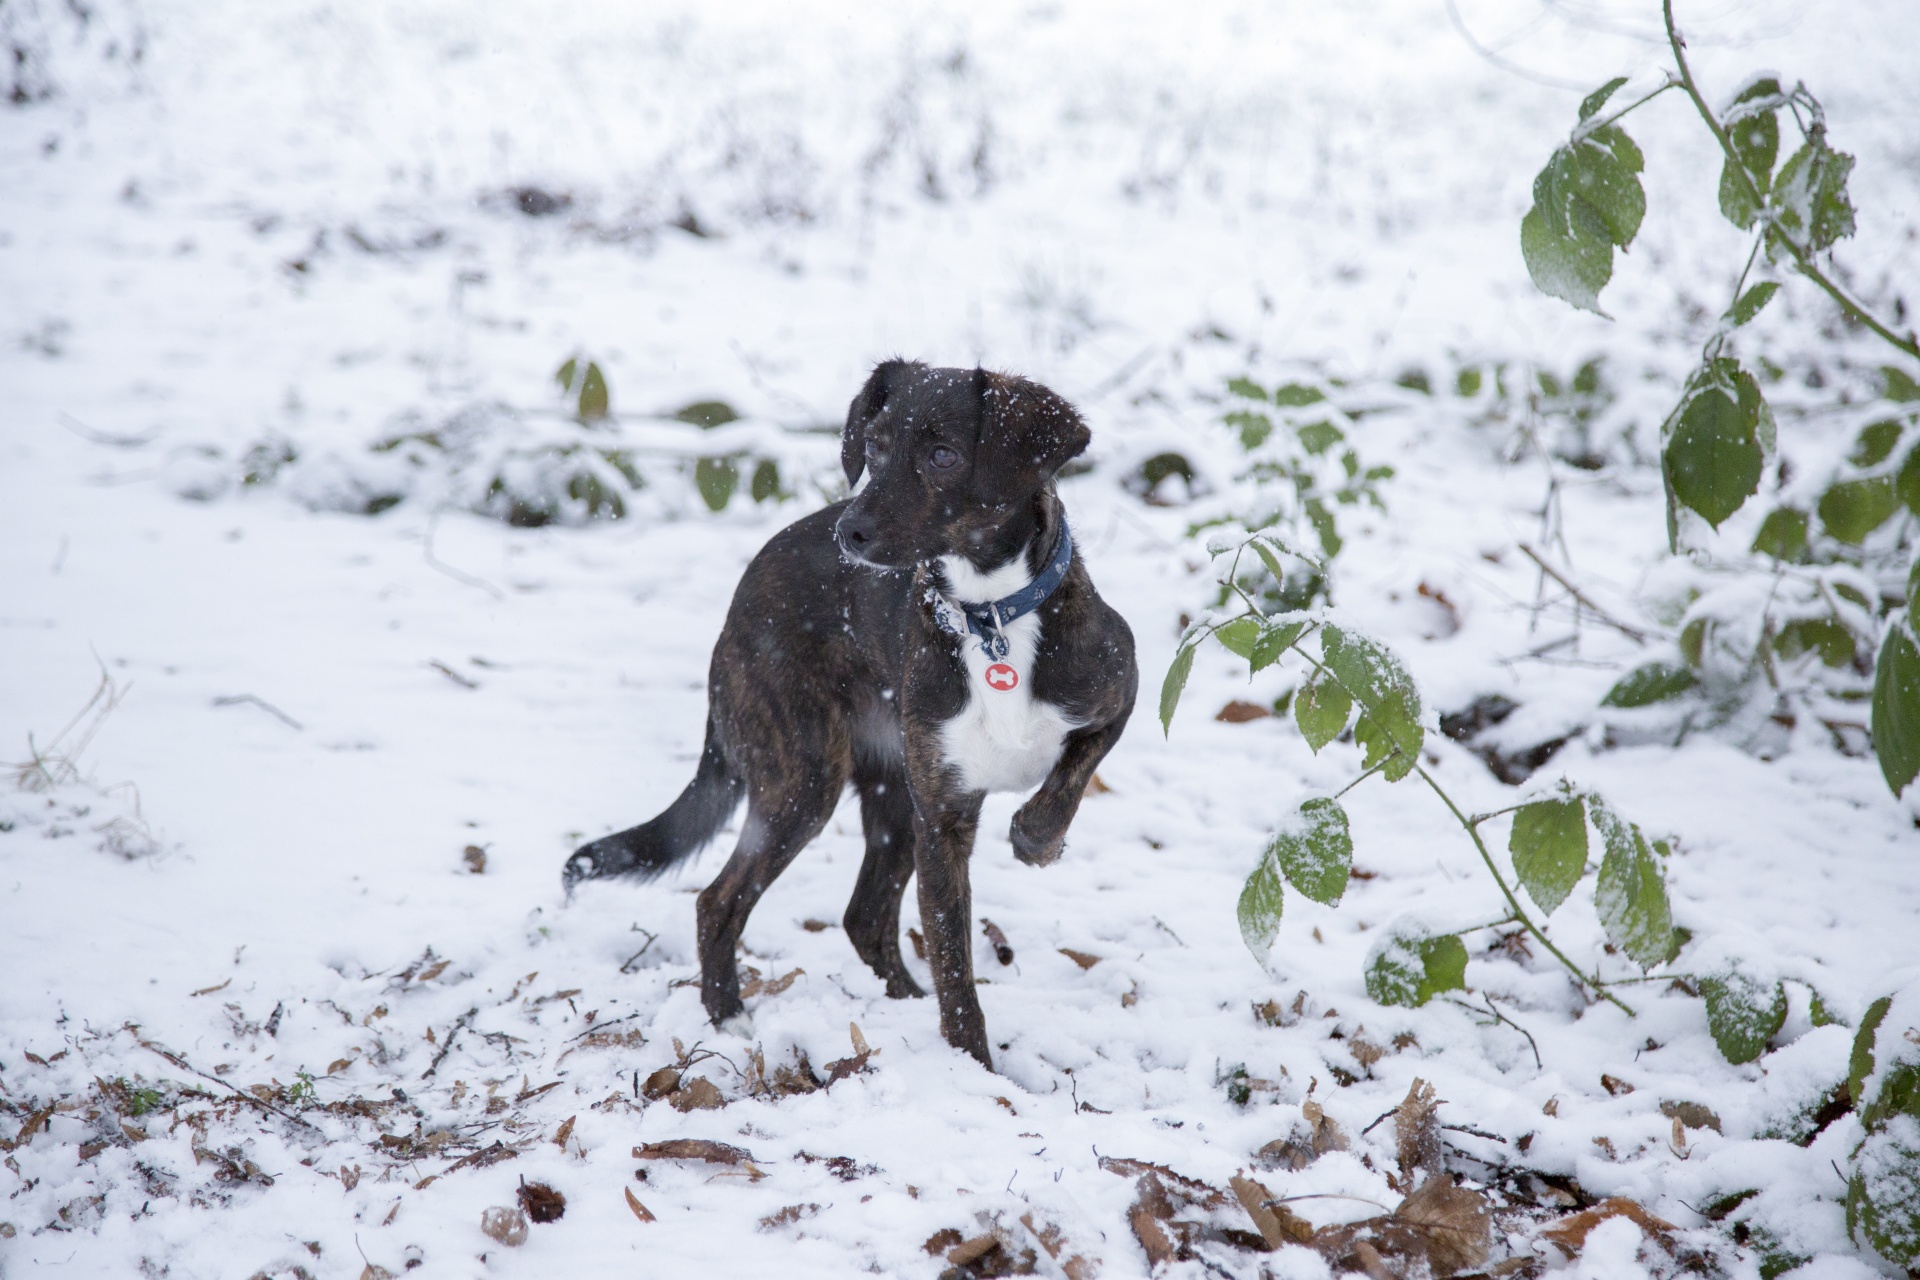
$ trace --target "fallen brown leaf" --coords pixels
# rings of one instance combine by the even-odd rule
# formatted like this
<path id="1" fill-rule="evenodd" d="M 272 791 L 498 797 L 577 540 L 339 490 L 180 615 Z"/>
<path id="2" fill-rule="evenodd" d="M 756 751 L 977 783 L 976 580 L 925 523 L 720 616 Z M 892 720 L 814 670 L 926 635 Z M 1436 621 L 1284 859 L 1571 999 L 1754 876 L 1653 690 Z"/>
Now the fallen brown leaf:
<path id="1" fill-rule="evenodd" d="M 726 1100 L 716 1085 L 704 1077 L 696 1077 L 673 1092 L 667 1100 L 674 1109 L 686 1113 L 696 1110 L 720 1109 L 726 1105 Z"/>
<path id="2" fill-rule="evenodd" d="M 467 845 L 463 851 L 462 858 L 470 874 L 483 874 L 487 866 L 487 857 L 486 852 L 482 847 L 475 845 Z"/>
<path id="3" fill-rule="evenodd" d="M 230 977 L 221 983 L 197 990 L 190 993 L 194 997 L 209 995 L 220 991 L 231 985 L 232 978 Z M 27 1055 L 31 1058 L 35 1056 L 31 1054 Z M 43 1060 L 40 1065 L 46 1065 Z"/>
<path id="4" fill-rule="evenodd" d="M 954 1265 L 965 1267 L 1001 1246 L 997 1237 L 990 1233 L 964 1240 L 947 1251 L 947 1260 Z"/>
<path id="5" fill-rule="evenodd" d="M 960 1243 L 964 1237 L 959 1230 L 950 1227 L 940 1229 L 931 1235 L 923 1244 L 924 1251 L 930 1255 L 938 1255 Z"/>
<path id="6" fill-rule="evenodd" d="M 1224 705 L 1215 716 L 1216 721 L 1236 724 L 1245 723 L 1273 716 L 1271 709 L 1262 705 L 1242 700 L 1233 700 Z"/>
<path id="7" fill-rule="evenodd" d="M 1004 966 L 1011 965 L 1015 957 L 1015 953 L 1003 931 L 991 921 L 982 919 L 982 931 L 992 945 L 999 963 Z"/>
<path id="8" fill-rule="evenodd" d="M 1305 1243 L 1313 1237 L 1313 1227 L 1282 1205 L 1269 1204 L 1275 1198 L 1272 1192 L 1261 1183 L 1237 1174 L 1229 1181 L 1232 1189 L 1270 1249 L 1278 1249 L 1284 1245 Z"/>
<path id="9" fill-rule="evenodd" d="M 789 1204 L 774 1213 L 758 1219 L 760 1230 L 774 1230 L 818 1213 L 820 1205 L 816 1203 Z"/>
<path id="10" fill-rule="evenodd" d="M 1659 1106 L 1660 1113 L 1690 1129 L 1710 1129 L 1717 1133 L 1723 1132 L 1721 1119 L 1715 1112 L 1702 1104 L 1686 1101 L 1663 1101 Z"/>
<path id="11" fill-rule="evenodd" d="M 1610 1095 L 1621 1096 L 1634 1091 L 1634 1086 L 1627 1082 L 1610 1074 L 1602 1074 L 1600 1082 L 1602 1086 Z"/>
<path id="12" fill-rule="evenodd" d="M 1421 1172 L 1431 1174 L 1437 1171 L 1442 1155 L 1439 1125 L 1436 1113 L 1438 1103 L 1434 1086 L 1416 1077 L 1405 1097 L 1395 1110 L 1396 1158 L 1400 1169 L 1403 1189 L 1412 1186 L 1414 1177 Z"/>
<path id="13" fill-rule="evenodd" d="M 578 1116 L 571 1116 L 561 1124 L 555 1133 L 553 1140 L 554 1144 L 564 1150 L 567 1142 L 571 1136 Z"/>
<path id="14" fill-rule="evenodd" d="M 1615 1217 L 1626 1217 L 1664 1247 L 1672 1248 L 1673 1225 L 1653 1215 L 1633 1200 L 1623 1197 L 1612 1197 L 1588 1208 L 1562 1218 L 1542 1233 L 1542 1237 L 1558 1246 L 1570 1257 L 1576 1256 L 1583 1247 L 1590 1232 L 1602 1222 Z"/>
<path id="15" fill-rule="evenodd" d="M 528 1183 L 523 1178 L 516 1195 L 521 1207 L 533 1223 L 542 1224 L 558 1221 L 564 1216 L 567 1201 L 563 1193 L 543 1182 Z"/>
<path id="16" fill-rule="evenodd" d="M 1089 797 L 1100 794 L 1110 794 L 1113 790 L 1096 772 L 1090 779 L 1083 793 L 1083 797 Z"/>
<path id="17" fill-rule="evenodd" d="M 680 1072 L 673 1067 L 667 1066 L 658 1069 L 647 1076 L 641 1086 L 642 1096 L 648 1099 L 655 1100 L 666 1098 L 679 1088 L 682 1077 Z"/>
<path id="18" fill-rule="evenodd" d="M 742 985 L 740 993 L 743 999 L 763 995 L 778 995 L 787 990 L 799 976 L 804 975 L 804 970 L 799 967 L 782 976 L 771 979 L 763 979 L 756 974 Z"/>
<path id="19" fill-rule="evenodd" d="M 1059 953 L 1071 960 L 1083 970 L 1089 970 L 1102 961 L 1103 957 L 1065 947 L 1058 949 Z"/>
<path id="20" fill-rule="evenodd" d="M 644 1223 L 656 1221 L 655 1215 L 651 1212 L 639 1201 L 630 1188 L 624 1188 L 625 1199 L 631 1210 L 638 1220 Z"/>
<path id="21" fill-rule="evenodd" d="M 484 1209 L 481 1218 L 481 1228 L 484 1234 L 507 1247 L 518 1247 L 526 1242 L 529 1230 L 527 1217 L 518 1209 L 502 1206 L 495 1206 Z"/>
<path id="22" fill-rule="evenodd" d="M 1446 1175 L 1432 1175 L 1391 1214 L 1382 1235 L 1385 1242 L 1404 1232 L 1409 1236 L 1408 1247 L 1395 1252 L 1426 1257 L 1435 1277 L 1446 1277 L 1477 1267 L 1486 1260 L 1492 1241 L 1492 1219 L 1487 1200 L 1481 1193 L 1455 1184 Z"/>

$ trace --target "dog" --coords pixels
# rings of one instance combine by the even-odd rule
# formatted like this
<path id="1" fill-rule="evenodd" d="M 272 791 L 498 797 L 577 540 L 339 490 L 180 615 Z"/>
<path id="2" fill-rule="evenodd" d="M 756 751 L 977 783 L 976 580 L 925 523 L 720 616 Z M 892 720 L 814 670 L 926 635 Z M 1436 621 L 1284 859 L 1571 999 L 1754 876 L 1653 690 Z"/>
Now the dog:
<path id="1" fill-rule="evenodd" d="M 711 659 L 706 737 L 693 781 L 659 817 L 578 848 L 562 870 L 568 896 L 585 879 L 654 877 L 708 843 L 745 797 L 748 813 L 731 859 L 696 900 L 703 1005 L 717 1027 L 746 1027 L 734 954 L 750 912 L 767 888 L 827 823 L 849 781 L 859 794 L 866 851 L 843 922 L 851 943 L 895 999 L 925 995 L 902 961 L 898 923 L 905 884 L 914 877 L 944 1039 L 991 1069 L 992 1055 L 972 969 L 969 863 L 985 793 L 1036 790 L 1014 814 L 1009 835 L 1017 859 L 1038 867 L 1054 861 L 1096 768 L 1121 736 L 1137 696 L 1137 670 L 1131 629 L 1097 594 L 1071 537 L 1053 477 L 1091 438 L 1075 408 L 1052 391 L 1020 377 L 894 359 L 878 365 L 848 409 L 841 458 L 850 490 L 869 475 L 858 495 L 799 520 L 772 538 L 744 571 Z"/>

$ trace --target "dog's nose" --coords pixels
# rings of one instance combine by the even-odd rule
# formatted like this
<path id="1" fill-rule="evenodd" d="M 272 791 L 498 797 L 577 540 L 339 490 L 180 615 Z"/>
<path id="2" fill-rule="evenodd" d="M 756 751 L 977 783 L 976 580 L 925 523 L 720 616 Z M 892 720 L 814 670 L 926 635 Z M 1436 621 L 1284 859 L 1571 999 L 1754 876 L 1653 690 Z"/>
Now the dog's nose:
<path id="1" fill-rule="evenodd" d="M 872 517 L 849 510 L 842 515 L 837 524 L 837 534 L 843 548 L 857 555 L 866 551 L 874 539 L 877 529 L 877 523 Z"/>

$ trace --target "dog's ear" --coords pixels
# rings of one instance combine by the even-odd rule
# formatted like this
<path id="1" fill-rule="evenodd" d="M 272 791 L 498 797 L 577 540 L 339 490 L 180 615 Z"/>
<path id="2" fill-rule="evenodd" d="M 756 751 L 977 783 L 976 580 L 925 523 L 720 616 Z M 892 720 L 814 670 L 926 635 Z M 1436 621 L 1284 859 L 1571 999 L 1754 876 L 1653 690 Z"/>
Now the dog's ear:
<path id="1" fill-rule="evenodd" d="M 1090 432 L 1072 405 L 1050 389 L 1021 377 L 987 373 L 982 375 L 981 428 L 974 459 L 975 491 L 1000 503 L 1010 496 L 1038 492 L 1068 460 L 1083 452 L 1090 441 Z"/>
<path id="2" fill-rule="evenodd" d="M 877 365 L 861 390 L 851 402 L 842 438 L 841 458 L 849 489 L 857 483 L 864 470 L 866 428 L 883 409 L 906 373 L 922 366 L 915 362 L 894 358 Z"/>

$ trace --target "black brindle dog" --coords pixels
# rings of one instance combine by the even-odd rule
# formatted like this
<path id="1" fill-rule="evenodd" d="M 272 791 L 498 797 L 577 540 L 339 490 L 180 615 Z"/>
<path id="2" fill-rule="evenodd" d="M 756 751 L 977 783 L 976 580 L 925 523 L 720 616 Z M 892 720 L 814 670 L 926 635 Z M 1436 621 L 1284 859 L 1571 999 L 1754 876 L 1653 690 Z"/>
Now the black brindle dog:
<path id="1" fill-rule="evenodd" d="M 706 741 L 693 781 L 658 818 L 583 846 L 565 864 L 564 885 L 605 877 L 651 878 L 695 852 L 725 824 L 744 794 L 749 808 L 735 853 L 696 903 L 703 1003 L 717 1026 L 745 1018 L 734 954 L 749 914 L 765 890 L 827 822 L 849 780 L 859 792 L 867 851 L 843 922 L 854 947 L 896 997 L 924 995 L 902 962 L 899 909 L 906 882 L 915 875 L 944 1038 L 990 1067 L 989 1043 L 972 973 L 969 862 L 985 792 L 1038 790 L 1016 811 L 1009 834 L 1017 858 L 1036 867 L 1054 861 L 1095 768 L 1120 736 L 1136 698 L 1133 638 L 1124 620 L 1099 598 L 1069 535 L 1053 476 L 1090 441 L 1079 414 L 1054 392 L 1018 377 L 894 360 L 878 366 L 850 407 L 841 449 L 848 484 L 871 475 L 860 495 L 800 520 L 773 538 L 746 568 L 712 656 Z"/>

